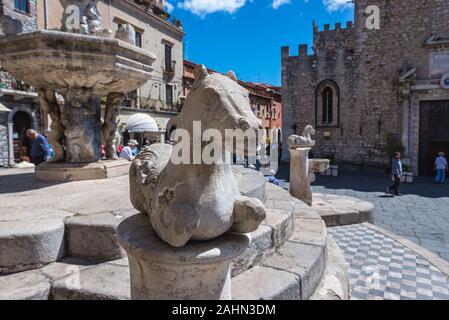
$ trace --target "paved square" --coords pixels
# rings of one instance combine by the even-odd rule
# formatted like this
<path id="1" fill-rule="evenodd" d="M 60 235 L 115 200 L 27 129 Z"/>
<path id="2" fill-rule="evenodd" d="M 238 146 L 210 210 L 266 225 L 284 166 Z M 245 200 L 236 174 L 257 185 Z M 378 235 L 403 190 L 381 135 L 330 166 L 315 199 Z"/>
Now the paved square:
<path id="1" fill-rule="evenodd" d="M 363 225 L 347 226 L 328 228 L 329 234 L 333 236 L 343 253 L 350 267 L 349 271 L 350 283 L 352 291 L 352 300 L 407 300 L 411 299 L 426 300 L 449 300 L 449 278 L 423 258 L 394 240 Z"/>
<path id="2" fill-rule="evenodd" d="M 410 240 L 449 261 L 449 184 L 443 185 L 437 185 L 432 178 L 420 177 L 415 178 L 415 184 L 403 184 L 401 190 L 404 196 L 391 198 L 385 196 L 384 190 L 391 184 L 388 175 L 384 174 L 340 170 L 340 175 L 336 177 L 328 177 L 317 175 L 317 180 L 312 187 L 312 192 L 343 195 L 355 197 L 375 204 L 374 219 L 374 224 Z M 288 189 L 288 168 L 282 167 L 278 175 L 284 187 Z"/>

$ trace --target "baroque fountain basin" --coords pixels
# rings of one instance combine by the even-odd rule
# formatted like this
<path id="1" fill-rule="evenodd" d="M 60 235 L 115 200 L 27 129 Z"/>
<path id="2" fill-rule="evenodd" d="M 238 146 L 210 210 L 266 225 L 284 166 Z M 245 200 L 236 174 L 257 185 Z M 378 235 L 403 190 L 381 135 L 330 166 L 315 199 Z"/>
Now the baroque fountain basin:
<path id="1" fill-rule="evenodd" d="M 115 38 L 109 38 L 47 30 L 42 30 L 36 32 L 20 34 L 0 41 L 0 59 L 4 68 L 17 78 L 38 89 L 50 89 L 62 94 L 66 91 L 75 88 L 89 88 L 93 96 L 105 96 L 113 92 L 126 92 L 138 89 L 150 79 L 153 69 L 152 65 L 156 58 L 154 54 Z"/>
<path id="2" fill-rule="evenodd" d="M 36 88 L 39 92 L 41 107 L 51 117 L 51 126 L 48 135 L 49 141 L 55 151 L 55 156 L 50 163 L 43 163 L 36 168 L 36 177 L 43 180 L 60 181 L 67 181 L 91 179 L 101 179 L 114 175 L 113 171 L 118 173 L 127 172 L 128 162 L 122 165 L 101 163 L 101 145 L 105 145 L 108 159 L 113 160 L 117 158 L 114 142 L 117 125 L 116 120 L 125 93 L 138 89 L 151 78 L 154 62 L 156 58 L 154 54 L 116 38 L 95 36 L 49 30 L 42 30 L 36 32 L 26 33 L 10 36 L 0 40 L 0 60 L 3 68 L 19 79 Z M 107 97 L 104 116 L 102 121 L 101 97 Z M 64 104 L 60 106 L 54 93 L 60 93 L 64 98 Z"/>

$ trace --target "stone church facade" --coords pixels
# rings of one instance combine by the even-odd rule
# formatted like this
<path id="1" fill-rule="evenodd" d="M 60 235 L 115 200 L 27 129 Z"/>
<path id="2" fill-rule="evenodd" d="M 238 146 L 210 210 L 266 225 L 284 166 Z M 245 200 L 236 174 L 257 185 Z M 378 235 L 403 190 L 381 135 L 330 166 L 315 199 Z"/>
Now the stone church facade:
<path id="1" fill-rule="evenodd" d="M 288 47 L 282 48 L 282 77 L 284 146 L 288 136 L 293 133 L 300 134 L 305 125 L 312 124 L 317 128 L 315 156 L 333 158 L 337 163 L 379 167 L 387 167 L 390 162 L 390 152 L 396 149 L 404 151 L 404 161 L 416 174 L 432 174 L 434 156 L 440 151 L 449 152 L 449 88 L 449 82 L 446 78 L 449 71 L 449 0 L 355 0 L 355 23 L 349 22 L 344 26 L 337 23 L 333 29 L 327 24 L 322 31 L 314 24 L 313 37 L 313 54 L 309 55 L 307 45 L 300 45 L 298 56 L 292 56 Z M 380 10 L 380 30 L 368 29 L 365 24 L 368 16 L 365 12 L 368 5 L 377 5 Z M 289 160 L 288 150 L 284 150 L 283 159 Z"/>

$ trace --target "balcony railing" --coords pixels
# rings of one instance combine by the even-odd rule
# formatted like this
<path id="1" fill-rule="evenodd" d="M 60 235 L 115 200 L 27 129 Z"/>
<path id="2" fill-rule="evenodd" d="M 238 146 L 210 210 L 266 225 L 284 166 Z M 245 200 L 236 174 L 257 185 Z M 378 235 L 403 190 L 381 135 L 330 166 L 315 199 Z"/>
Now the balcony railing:
<path id="1" fill-rule="evenodd" d="M 176 65 L 176 61 L 172 61 L 170 62 L 165 64 L 163 72 L 165 77 L 171 80 L 174 77 L 175 73 Z"/>
<path id="2" fill-rule="evenodd" d="M 35 92 L 35 89 L 22 81 L 18 80 L 8 73 L 3 71 L 0 71 L 0 89 L 3 89 L 20 91 Z"/>

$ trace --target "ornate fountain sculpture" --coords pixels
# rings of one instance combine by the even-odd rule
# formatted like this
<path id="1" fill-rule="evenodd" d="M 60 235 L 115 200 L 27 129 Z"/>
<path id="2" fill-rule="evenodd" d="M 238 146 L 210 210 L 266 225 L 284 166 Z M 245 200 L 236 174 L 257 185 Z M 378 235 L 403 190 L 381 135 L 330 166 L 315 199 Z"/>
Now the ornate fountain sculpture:
<path id="1" fill-rule="evenodd" d="M 103 140 L 106 147 L 108 159 L 116 159 L 114 143 L 115 137 L 116 121 L 123 93 L 138 89 L 150 79 L 153 70 L 152 65 L 155 59 L 154 55 L 133 45 L 133 40 L 125 42 L 112 36 L 112 31 L 103 28 L 100 14 L 97 8 L 98 0 L 60 0 L 64 8 L 63 26 L 61 31 L 43 30 L 8 36 L 0 41 L 0 58 L 2 67 L 19 79 L 38 89 L 41 103 L 44 110 L 48 111 L 52 121 L 49 136 L 49 141 L 56 151 L 52 162 L 36 167 L 36 174 L 38 178 L 49 180 L 74 180 L 106 178 L 108 169 L 101 161 L 101 145 Z M 106 107 L 104 124 L 101 119 L 101 97 L 108 97 Z M 64 97 L 64 104 L 59 106 L 55 98 L 55 92 Z M 123 26 L 116 35 L 123 39 L 123 29 L 129 30 L 132 26 Z"/>
<path id="2" fill-rule="evenodd" d="M 290 191 L 291 195 L 303 201 L 311 206 L 313 199 L 312 193 L 310 188 L 311 183 L 315 181 L 315 173 L 323 172 L 329 168 L 330 161 L 326 159 L 309 159 L 309 152 L 317 143 L 311 138 L 316 132 L 314 128 L 309 124 L 304 130 L 302 136 L 293 135 L 288 138 L 288 145 L 290 150 L 291 158 L 290 181 Z"/>
<path id="3" fill-rule="evenodd" d="M 120 241 L 128 254 L 130 265 L 132 299 L 231 299 L 230 284 L 230 264 L 233 258 L 241 254 L 248 246 L 248 238 L 241 234 L 255 231 L 266 216 L 265 207 L 260 200 L 241 196 L 229 163 L 212 164 L 175 164 L 170 157 L 175 147 L 165 144 L 157 144 L 146 148 L 133 163 L 130 171 L 131 199 L 133 204 L 142 214 L 129 219 L 119 226 L 118 231 Z M 248 92 L 237 83 L 235 74 L 231 73 L 227 76 L 216 74 L 209 75 L 204 66 L 197 66 L 193 89 L 187 98 L 178 123 L 178 129 L 185 129 L 190 135 L 190 156 L 194 151 L 194 121 L 201 121 L 201 134 L 209 129 L 218 129 L 224 138 L 228 129 L 257 130 L 261 127 L 258 120 L 251 111 Z M 234 149 L 229 146 L 229 150 L 224 147 L 220 158 L 225 159 Z M 200 151 L 202 155 L 207 146 L 203 144 Z M 223 141 L 212 141 L 222 146 Z M 176 143 L 186 143 L 182 140 Z"/>

